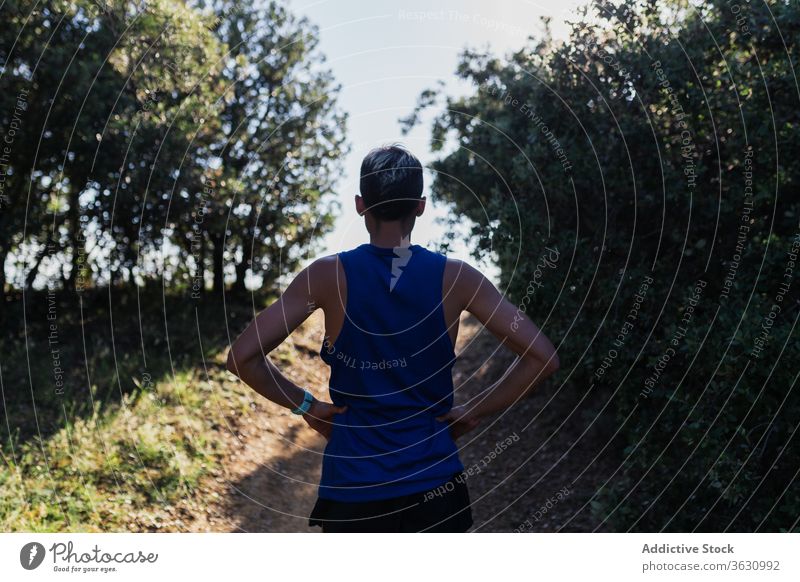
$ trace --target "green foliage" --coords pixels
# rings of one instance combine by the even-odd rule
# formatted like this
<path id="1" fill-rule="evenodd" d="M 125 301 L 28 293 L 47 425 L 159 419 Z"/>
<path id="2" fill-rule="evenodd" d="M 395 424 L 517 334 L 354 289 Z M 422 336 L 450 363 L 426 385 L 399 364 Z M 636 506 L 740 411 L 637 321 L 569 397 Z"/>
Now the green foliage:
<path id="1" fill-rule="evenodd" d="M 215 290 L 222 288 L 223 262 L 235 265 L 236 286 L 243 290 L 247 270 L 270 277 L 293 271 L 312 243 L 333 226 L 331 192 L 341 170 L 341 161 L 347 152 L 344 142 L 345 115 L 338 110 L 335 98 L 339 89 L 330 73 L 317 65 L 325 60 L 317 49 L 317 30 L 304 18 L 296 18 L 277 2 L 246 4 L 232 0 L 205 1 L 216 36 L 228 47 L 220 63 L 224 88 L 218 116 L 220 127 L 208 145 L 209 159 L 201 178 L 204 188 L 198 187 L 190 198 L 192 217 L 202 212 L 202 237 L 214 247 Z M 198 234 L 190 221 L 176 221 L 180 239 L 189 251 Z"/>
<path id="2" fill-rule="evenodd" d="M 798 178 L 798 90 L 794 65 L 800 57 L 800 10 L 796 3 L 662 2 L 641 0 L 634 2 L 593 2 L 562 44 L 546 38 L 502 59 L 476 51 L 465 51 L 457 73 L 476 87 L 466 97 L 446 98 L 434 90 L 425 93 L 407 124 L 413 126 L 421 109 L 438 104 L 442 109 L 433 127 L 432 146 L 444 153 L 434 165 L 434 196 L 453 205 L 455 222 L 470 218 L 478 255 L 493 253 L 501 269 L 503 286 L 514 302 L 530 301 L 529 312 L 557 342 L 565 380 L 598 392 L 617 412 L 619 473 L 593 498 L 592 506 L 605 523 L 618 530 L 694 530 L 775 531 L 796 528 L 800 501 L 796 431 L 800 405 L 796 390 L 798 291 Z M 537 264 L 547 247 L 559 249 L 558 267 L 537 275 Z"/>
<path id="3" fill-rule="evenodd" d="M 338 89 L 330 73 L 317 63 L 323 60 L 316 49 L 316 30 L 306 20 L 296 18 L 279 3 L 202 2 L 113 0 L 108 2 L 51 0 L 37 3 L 7 1 L 0 8 L 4 24 L 0 36 L 0 138 L 11 141 L 2 161 L 3 180 L 0 202 L 0 294 L 5 290 L 5 265 L 9 266 L 12 286 L 30 288 L 36 281 L 72 289 L 111 283 L 134 283 L 161 275 L 170 286 L 193 286 L 211 267 L 217 289 L 224 283 L 224 265 L 229 265 L 240 288 L 249 267 L 271 280 L 294 269 L 304 250 L 332 225 L 330 193 L 341 172 L 345 118 L 336 105 Z"/>

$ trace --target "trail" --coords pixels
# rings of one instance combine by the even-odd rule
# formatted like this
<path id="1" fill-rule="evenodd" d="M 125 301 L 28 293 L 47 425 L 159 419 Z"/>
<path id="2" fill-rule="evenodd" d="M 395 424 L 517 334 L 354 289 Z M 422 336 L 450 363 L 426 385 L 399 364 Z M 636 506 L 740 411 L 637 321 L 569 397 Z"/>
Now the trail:
<path id="1" fill-rule="evenodd" d="M 608 446 L 610 419 L 581 414 L 598 395 L 585 395 L 578 388 L 564 389 L 558 375 L 511 409 L 458 441 L 473 505 L 474 532 L 541 531 L 590 531 L 603 528 L 599 519 L 591 515 L 589 502 L 597 490 L 611 477 L 615 466 L 608 453 L 617 447 Z M 190 506 L 182 509 L 182 531 L 320 532 L 306 523 L 314 503 L 325 440 L 288 411 L 255 395 L 251 415 L 236 419 L 237 431 L 222 434 L 233 453 L 218 473 L 204 480 Z M 471 316 L 461 320 L 454 376 L 457 403 L 465 402 L 501 375 L 512 359 Z M 316 356 L 323 336 L 322 318 L 315 315 L 291 337 L 286 348 L 276 355 L 283 371 L 295 382 L 308 388 L 318 397 L 327 399 L 328 367 Z"/>

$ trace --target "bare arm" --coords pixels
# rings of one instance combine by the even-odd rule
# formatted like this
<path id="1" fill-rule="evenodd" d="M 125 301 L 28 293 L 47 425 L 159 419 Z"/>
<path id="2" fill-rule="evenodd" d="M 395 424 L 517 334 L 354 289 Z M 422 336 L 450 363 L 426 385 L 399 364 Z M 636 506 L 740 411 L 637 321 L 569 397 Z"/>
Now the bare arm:
<path id="1" fill-rule="evenodd" d="M 460 297 L 465 310 L 472 314 L 507 347 L 519 356 L 503 377 L 477 397 L 474 405 L 457 407 L 442 418 L 454 422 L 454 436 L 459 436 L 475 427 L 485 417 L 505 409 L 523 398 L 532 388 L 559 368 L 559 360 L 553 345 L 545 335 L 524 313 L 502 296 L 495 286 L 478 271 L 465 263 L 459 263 L 459 271 L 452 290 Z"/>
<path id="2" fill-rule="evenodd" d="M 280 298 L 259 314 L 232 345 L 227 358 L 227 369 L 264 397 L 286 408 L 294 409 L 303 402 L 304 390 L 285 377 L 267 355 L 282 343 L 318 306 L 318 290 L 324 282 L 325 270 L 330 267 L 322 259 L 303 270 L 290 284 Z M 311 408 L 304 418 L 314 429 L 328 437 L 330 426 L 324 426 L 334 413 L 342 412 L 343 409 L 315 399 Z"/>

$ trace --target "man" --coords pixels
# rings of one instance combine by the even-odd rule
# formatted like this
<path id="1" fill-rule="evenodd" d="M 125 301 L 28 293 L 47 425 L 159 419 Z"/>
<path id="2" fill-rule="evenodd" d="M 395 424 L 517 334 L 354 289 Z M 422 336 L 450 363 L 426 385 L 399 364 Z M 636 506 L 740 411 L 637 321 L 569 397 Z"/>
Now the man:
<path id="1" fill-rule="evenodd" d="M 478 426 L 483 419 L 516 403 L 536 384 L 559 368 L 556 350 L 546 336 L 496 289 L 480 272 L 462 261 L 450 259 L 409 242 L 416 218 L 425 211 L 421 162 L 404 148 L 394 145 L 373 149 L 361 165 L 360 196 L 355 197 L 356 208 L 363 217 L 371 241 L 349 251 L 316 260 L 291 282 L 281 297 L 259 315 L 234 343 L 228 357 L 228 369 L 265 397 L 302 415 L 308 424 L 327 439 L 317 500 L 309 524 L 322 526 L 324 532 L 465 531 L 472 525 L 469 498 L 455 440 Z M 519 357 L 504 376 L 467 404 L 453 407 L 452 367 L 460 314 L 467 310 Z M 329 387 L 332 402 L 323 402 L 285 377 L 267 356 L 316 309 L 323 309 L 326 334 L 320 355 L 331 368 Z"/>

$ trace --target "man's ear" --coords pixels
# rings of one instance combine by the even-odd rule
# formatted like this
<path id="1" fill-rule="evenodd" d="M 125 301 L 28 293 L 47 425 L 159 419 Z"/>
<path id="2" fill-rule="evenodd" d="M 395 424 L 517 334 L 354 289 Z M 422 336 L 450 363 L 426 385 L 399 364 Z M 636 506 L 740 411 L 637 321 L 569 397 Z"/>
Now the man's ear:
<path id="1" fill-rule="evenodd" d="M 419 201 L 416 208 L 415 215 L 418 217 L 422 215 L 425 209 L 426 201 L 426 197 L 423 196 Z"/>
<path id="2" fill-rule="evenodd" d="M 362 196 L 359 195 L 355 195 L 355 203 L 358 214 L 362 216 L 366 213 L 366 205 Z"/>

